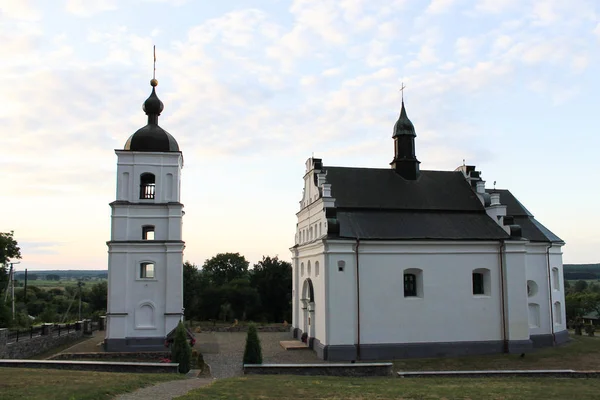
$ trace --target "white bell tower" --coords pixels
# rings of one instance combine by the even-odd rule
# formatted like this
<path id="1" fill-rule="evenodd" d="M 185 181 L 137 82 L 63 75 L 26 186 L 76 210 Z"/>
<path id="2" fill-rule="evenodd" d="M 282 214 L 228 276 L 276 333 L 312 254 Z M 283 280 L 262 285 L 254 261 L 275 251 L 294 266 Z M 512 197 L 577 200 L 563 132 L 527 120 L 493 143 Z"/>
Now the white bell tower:
<path id="1" fill-rule="evenodd" d="M 164 107 L 156 93 L 157 80 L 151 79 L 152 92 L 142 107 L 148 117 L 148 124 L 137 131 L 127 141 L 123 150 L 114 150 L 118 157 L 116 201 L 109 203 L 112 209 L 111 224 L 111 239 L 108 243 L 108 296 L 105 347 L 105 351 L 140 351 L 163 350 L 166 336 L 183 318 L 183 253 L 182 228 L 183 206 L 180 202 L 180 178 L 183 165 L 183 156 L 175 139 L 158 125 L 158 118 Z"/>

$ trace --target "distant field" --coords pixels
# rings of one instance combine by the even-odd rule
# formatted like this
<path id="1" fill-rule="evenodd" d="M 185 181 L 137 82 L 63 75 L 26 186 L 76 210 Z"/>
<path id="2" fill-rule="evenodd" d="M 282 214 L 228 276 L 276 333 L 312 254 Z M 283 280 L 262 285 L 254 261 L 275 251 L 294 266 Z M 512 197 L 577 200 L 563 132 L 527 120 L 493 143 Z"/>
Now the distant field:
<path id="1" fill-rule="evenodd" d="M 52 280 L 28 280 L 27 282 L 28 286 L 33 286 L 50 289 L 53 288 L 64 288 L 70 286 L 77 286 L 77 280 L 58 280 L 60 281 Z M 86 286 L 92 286 L 103 281 L 107 281 L 107 279 L 95 279 L 97 280 L 83 281 Z"/>

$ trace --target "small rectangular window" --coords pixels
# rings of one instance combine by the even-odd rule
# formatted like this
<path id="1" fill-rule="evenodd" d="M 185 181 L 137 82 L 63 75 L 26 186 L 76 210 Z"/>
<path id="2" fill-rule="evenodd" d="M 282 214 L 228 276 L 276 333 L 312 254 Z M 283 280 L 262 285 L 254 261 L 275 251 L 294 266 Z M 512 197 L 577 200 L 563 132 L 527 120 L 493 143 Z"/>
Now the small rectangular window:
<path id="1" fill-rule="evenodd" d="M 142 227 L 142 236 L 143 240 L 154 240 L 154 226 L 146 226 Z"/>
<path id="2" fill-rule="evenodd" d="M 140 277 L 143 279 L 152 279 L 155 277 L 154 264 L 152 263 L 142 263 L 141 266 L 141 270 Z"/>
<path id="3" fill-rule="evenodd" d="M 480 273 L 474 273 L 472 274 L 473 286 L 473 294 L 476 295 L 481 295 L 485 294 L 484 285 L 484 274 Z"/>
<path id="4" fill-rule="evenodd" d="M 416 275 L 414 274 L 404 274 L 404 296 L 407 297 L 416 297 L 417 295 Z"/>

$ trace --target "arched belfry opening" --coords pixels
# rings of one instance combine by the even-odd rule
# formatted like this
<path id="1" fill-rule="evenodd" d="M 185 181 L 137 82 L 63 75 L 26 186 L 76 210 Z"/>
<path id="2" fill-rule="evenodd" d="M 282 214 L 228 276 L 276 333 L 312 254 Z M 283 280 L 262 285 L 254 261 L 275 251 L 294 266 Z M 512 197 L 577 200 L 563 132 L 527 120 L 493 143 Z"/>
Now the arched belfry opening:
<path id="1" fill-rule="evenodd" d="M 140 199 L 155 199 L 155 175 L 151 173 L 143 173 L 140 177 Z"/>
<path id="2" fill-rule="evenodd" d="M 308 335 L 307 342 L 309 346 L 312 346 L 312 340 L 315 336 L 315 311 L 314 288 L 311 278 L 305 280 L 303 285 L 301 303 L 302 301 L 303 318 L 304 324 L 301 330 Z"/>

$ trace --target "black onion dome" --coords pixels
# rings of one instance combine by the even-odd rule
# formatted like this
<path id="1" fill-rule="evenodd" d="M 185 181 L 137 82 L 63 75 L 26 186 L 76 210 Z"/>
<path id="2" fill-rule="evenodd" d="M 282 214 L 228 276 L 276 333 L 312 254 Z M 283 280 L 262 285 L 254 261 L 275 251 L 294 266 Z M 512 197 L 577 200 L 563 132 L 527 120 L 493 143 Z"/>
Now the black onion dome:
<path id="1" fill-rule="evenodd" d="M 130 136 L 125 145 L 123 150 L 135 151 L 158 152 L 176 152 L 180 150 L 177 142 L 174 137 L 158 125 L 158 117 L 165 107 L 156 94 L 155 87 L 158 83 L 154 78 L 150 83 L 153 87 L 152 92 L 148 99 L 144 102 L 143 107 L 144 112 L 148 115 L 148 124 L 140 129 Z"/>
<path id="2" fill-rule="evenodd" d="M 177 142 L 174 137 L 161 127 L 157 125 L 148 124 L 140 129 L 130 136 L 125 145 L 124 150 L 136 151 L 159 152 L 176 152 L 180 150 Z"/>
<path id="3" fill-rule="evenodd" d="M 402 102 L 402 106 L 400 115 L 398 120 L 394 126 L 394 131 L 393 138 L 401 135 L 407 135 L 416 136 L 416 134 L 414 126 L 407 116 L 406 111 L 404 106 L 404 102 Z"/>
<path id="4" fill-rule="evenodd" d="M 151 95 L 148 98 L 143 105 L 143 111 L 148 115 L 153 114 L 160 115 L 164 108 L 164 105 L 161 101 L 156 94 L 155 87 L 153 87 Z"/>

